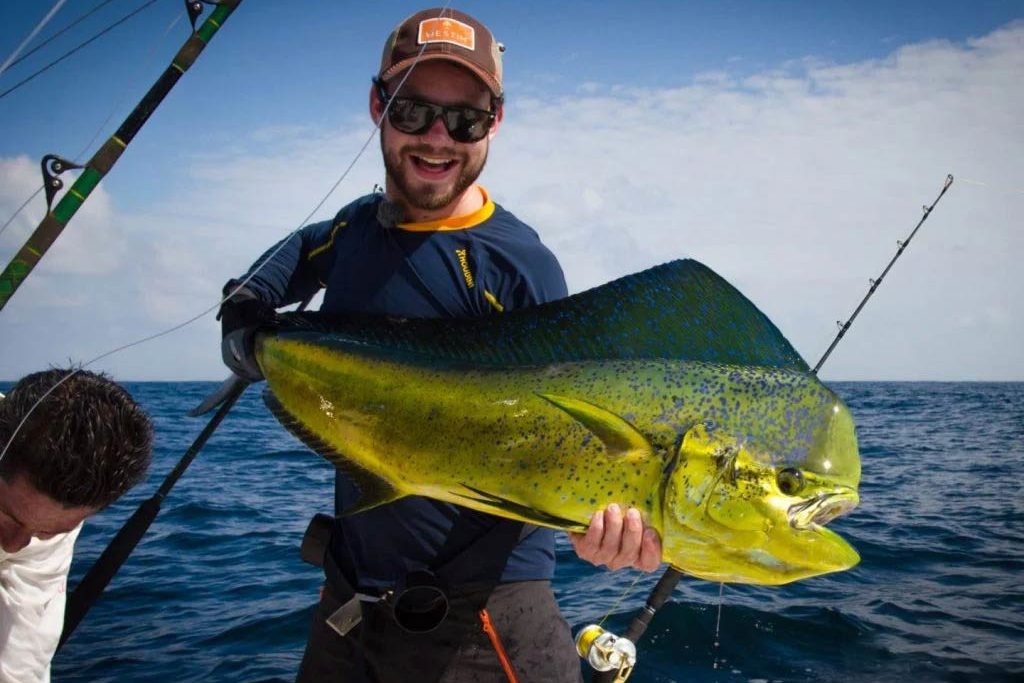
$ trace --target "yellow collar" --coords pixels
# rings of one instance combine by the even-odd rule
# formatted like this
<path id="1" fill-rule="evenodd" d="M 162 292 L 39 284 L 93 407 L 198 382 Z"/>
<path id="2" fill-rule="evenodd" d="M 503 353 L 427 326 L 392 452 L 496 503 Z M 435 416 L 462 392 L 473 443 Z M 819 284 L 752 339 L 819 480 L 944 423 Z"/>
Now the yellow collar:
<path id="1" fill-rule="evenodd" d="M 490 218 L 494 212 L 495 206 L 486 189 L 481 186 L 476 185 L 483 197 L 484 202 L 482 206 L 472 213 L 461 216 L 455 216 L 424 222 L 398 223 L 397 227 L 406 230 L 416 232 L 439 231 L 450 231 L 463 230 L 475 227 Z"/>

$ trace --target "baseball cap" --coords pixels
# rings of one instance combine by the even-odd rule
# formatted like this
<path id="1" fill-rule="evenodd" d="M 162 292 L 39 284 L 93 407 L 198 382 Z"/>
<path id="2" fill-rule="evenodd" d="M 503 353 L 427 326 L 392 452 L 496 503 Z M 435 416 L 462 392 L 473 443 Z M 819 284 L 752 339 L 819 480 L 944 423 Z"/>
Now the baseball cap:
<path id="1" fill-rule="evenodd" d="M 390 35 L 385 45 L 378 77 L 385 83 L 409 67 L 418 60 L 444 59 L 463 66 L 479 77 L 497 99 L 502 97 L 502 53 L 505 47 L 496 41 L 492 33 L 481 23 L 469 15 L 454 9 L 433 8 L 420 11 L 405 19 Z"/>

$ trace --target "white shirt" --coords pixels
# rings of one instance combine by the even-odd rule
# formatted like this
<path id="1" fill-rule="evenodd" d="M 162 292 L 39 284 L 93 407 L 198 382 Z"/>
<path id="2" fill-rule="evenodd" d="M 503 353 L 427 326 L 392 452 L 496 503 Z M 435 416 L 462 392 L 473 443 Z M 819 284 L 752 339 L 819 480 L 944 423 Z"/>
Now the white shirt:
<path id="1" fill-rule="evenodd" d="M 35 538 L 23 549 L 13 554 L 0 550 L 0 683 L 50 683 L 50 662 L 55 652 L 63 627 L 68 572 L 71 564 L 74 543 L 81 529 L 81 523 L 74 530 L 46 540 Z"/>

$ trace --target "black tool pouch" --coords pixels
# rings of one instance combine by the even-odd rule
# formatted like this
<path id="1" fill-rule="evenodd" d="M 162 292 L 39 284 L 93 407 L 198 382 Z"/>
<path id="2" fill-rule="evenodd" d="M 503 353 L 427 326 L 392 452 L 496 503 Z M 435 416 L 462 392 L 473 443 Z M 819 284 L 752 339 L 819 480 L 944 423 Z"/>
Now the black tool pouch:
<path id="1" fill-rule="evenodd" d="M 378 597 L 401 629 L 411 633 L 428 633 L 440 626 L 448 615 L 451 591 L 474 592 L 482 603 L 473 609 L 483 608 L 490 591 L 497 585 L 512 549 L 539 527 L 500 518 L 490 529 L 466 543 L 460 543 L 463 531 L 457 522 L 444 546 L 428 568 L 411 571 L 391 590 Z M 346 635 L 362 618 L 361 598 L 371 602 L 377 601 L 377 596 L 359 596 L 351 578 L 337 564 L 329 549 L 336 529 L 334 517 L 321 513 L 313 517 L 303 538 L 301 553 L 303 560 L 323 568 L 328 589 L 343 605 L 328 618 L 327 623 L 342 636 Z"/>

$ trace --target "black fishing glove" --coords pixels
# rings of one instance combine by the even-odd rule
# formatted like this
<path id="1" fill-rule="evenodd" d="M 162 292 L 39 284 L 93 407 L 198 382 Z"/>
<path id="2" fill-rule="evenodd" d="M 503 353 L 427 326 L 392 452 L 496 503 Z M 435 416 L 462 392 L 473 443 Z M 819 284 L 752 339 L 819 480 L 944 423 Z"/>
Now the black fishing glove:
<path id="1" fill-rule="evenodd" d="M 277 315 L 273 307 L 259 299 L 255 293 L 243 286 L 223 303 L 217 317 L 222 323 L 222 359 L 226 366 L 238 376 L 251 382 L 262 381 L 264 377 L 255 357 L 255 334 L 258 328 L 274 320 Z M 234 281 L 229 281 L 223 290 L 225 294 L 235 289 L 236 285 Z"/>

